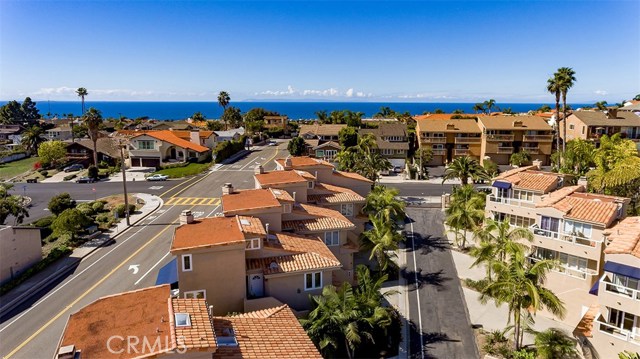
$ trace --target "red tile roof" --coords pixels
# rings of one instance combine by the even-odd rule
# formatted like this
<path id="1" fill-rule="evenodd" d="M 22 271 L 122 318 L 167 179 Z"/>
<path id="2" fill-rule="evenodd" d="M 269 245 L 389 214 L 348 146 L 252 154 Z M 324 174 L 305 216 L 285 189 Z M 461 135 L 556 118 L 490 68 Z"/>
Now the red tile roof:
<path id="1" fill-rule="evenodd" d="M 262 186 L 266 186 L 282 184 L 299 183 L 305 183 L 308 181 L 303 176 L 296 171 L 290 170 L 284 171 L 275 171 L 267 172 L 260 174 L 255 174 L 254 177 Z"/>
<path id="2" fill-rule="evenodd" d="M 334 167 L 333 165 L 328 162 L 318 159 L 313 158 L 306 156 L 289 156 L 292 163 L 292 166 L 294 169 L 301 168 L 317 166 Z M 285 159 L 281 158 L 276 160 L 283 168 L 284 166 Z"/>
<path id="3" fill-rule="evenodd" d="M 282 224 L 282 228 L 286 230 L 293 230 L 300 233 L 311 232 L 317 232 L 331 230 L 346 230 L 355 228 L 354 224 L 339 212 L 331 209 L 300 203 L 294 206 L 292 213 L 295 217 L 283 220 Z"/>
<path id="4" fill-rule="evenodd" d="M 611 224 L 616 217 L 618 212 L 618 208 L 619 204 L 594 198 L 588 199 L 574 194 L 564 198 L 551 206 L 566 214 L 565 218 L 573 219 L 595 223 L 605 226 Z"/>
<path id="5" fill-rule="evenodd" d="M 350 203 L 363 203 L 367 200 L 355 192 L 351 189 L 317 182 L 313 189 L 308 189 L 307 201 L 312 203 L 325 204 Z"/>
<path id="6" fill-rule="evenodd" d="M 215 335 L 205 299 L 172 298 L 169 310 L 169 319 L 174 336 L 177 340 L 179 349 L 193 351 L 213 352 L 217 346 Z M 179 327 L 175 325 L 175 313 L 189 314 L 190 326 L 184 327 Z"/>
<path id="7" fill-rule="evenodd" d="M 332 173 L 332 175 L 340 177 L 344 177 L 364 182 L 368 183 L 372 183 L 374 182 L 365 177 L 360 175 L 360 174 L 350 172 L 338 171 L 337 170 Z"/>
<path id="8" fill-rule="evenodd" d="M 630 254 L 636 257 L 640 258 L 640 217 L 628 217 L 623 220 L 611 228 L 606 230 L 602 233 L 606 235 L 608 244 L 604 251 L 607 254 Z"/>
<path id="9" fill-rule="evenodd" d="M 167 142 L 179 147 L 189 149 L 198 152 L 205 152 L 209 151 L 209 148 L 183 139 L 175 135 L 172 131 L 168 130 L 161 130 L 157 131 L 149 131 L 131 137 L 134 138 L 145 135 L 158 139 L 162 141 Z"/>
<path id="10" fill-rule="evenodd" d="M 222 202 L 223 212 L 226 214 L 237 211 L 256 209 L 273 208 L 282 206 L 272 191 L 268 189 L 254 189 L 252 190 L 237 190 L 231 194 L 222 196 Z"/>
<path id="11" fill-rule="evenodd" d="M 236 217 L 211 217 L 194 221 L 194 223 L 182 225 L 176 228 L 171 248 L 171 251 L 181 250 L 202 247 L 208 247 L 216 245 L 225 245 L 245 242 L 245 237 Z"/>
<path id="12" fill-rule="evenodd" d="M 536 166 L 528 166 L 507 171 L 495 178 L 496 180 L 505 181 L 512 183 L 514 188 L 518 189 L 522 189 L 546 193 L 556 188 L 560 179 L 563 175 L 556 173 L 532 170 Z"/>

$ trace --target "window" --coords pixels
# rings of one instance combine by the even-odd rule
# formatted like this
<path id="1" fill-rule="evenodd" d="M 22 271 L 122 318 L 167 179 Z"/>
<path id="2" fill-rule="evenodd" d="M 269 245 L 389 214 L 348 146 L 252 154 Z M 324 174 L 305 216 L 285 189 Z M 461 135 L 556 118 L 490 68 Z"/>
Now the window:
<path id="1" fill-rule="evenodd" d="M 175 313 L 175 322 L 176 327 L 186 327 L 191 326 L 190 317 L 191 316 L 187 313 Z"/>
<path id="2" fill-rule="evenodd" d="M 611 308 L 609 314 L 609 324 L 623 330 L 632 331 L 634 326 L 635 316 L 632 314 L 628 313 L 615 309 Z"/>
<path id="3" fill-rule="evenodd" d="M 628 288 L 632 290 L 640 290 L 640 280 L 633 278 L 613 273 L 612 276 L 612 283 L 622 287 Z M 613 289 L 617 292 L 627 293 L 623 288 L 615 287 Z"/>
<path id="4" fill-rule="evenodd" d="M 585 134 L 586 126 L 582 126 L 582 134 Z"/>
<path id="5" fill-rule="evenodd" d="M 340 212 L 345 216 L 349 216 L 347 217 L 353 216 L 353 205 L 352 203 L 349 203 L 345 204 L 341 204 L 341 207 Z"/>
<path id="6" fill-rule="evenodd" d="M 498 212 L 494 212 L 494 220 L 499 221 L 508 221 L 511 226 L 516 226 L 520 227 L 527 228 L 534 224 L 535 224 L 535 219 L 521 216 L 507 214 Z"/>
<path id="7" fill-rule="evenodd" d="M 325 152 L 324 157 L 331 158 L 335 157 L 337 153 L 337 150 L 325 150 Z"/>
<path id="8" fill-rule="evenodd" d="M 246 249 L 249 250 L 253 250 L 260 249 L 261 245 L 261 239 L 259 238 L 252 238 L 246 240 Z"/>
<path id="9" fill-rule="evenodd" d="M 567 220 L 564 223 L 564 233 L 567 234 L 582 238 L 591 238 L 592 226 L 589 224 Z"/>
<path id="10" fill-rule="evenodd" d="M 192 271 L 192 255 L 190 254 L 185 254 L 187 255 L 182 255 L 182 271 Z"/>
<path id="11" fill-rule="evenodd" d="M 570 130 L 574 130 L 575 129 L 575 125 L 574 124 L 570 124 L 569 127 Z"/>
<path id="12" fill-rule="evenodd" d="M 314 182 L 312 181 L 308 181 L 308 187 L 309 189 L 313 189 L 314 187 Z"/>
<path id="13" fill-rule="evenodd" d="M 382 149 L 381 152 L 384 155 L 393 155 L 394 152 L 393 149 Z"/>
<path id="14" fill-rule="evenodd" d="M 206 299 L 206 291 L 204 290 L 198 290 L 194 291 L 190 291 L 184 292 L 184 298 L 187 299 Z"/>
<path id="15" fill-rule="evenodd" d="M 513 199 L 529 202 L 533 202 L 533 192 L 521 190 L 513 190 Z"/>
<path id="16" fill-rule="evenodd" d="M 138 149 L 143 150 L 147 150 L 154 149 L 154 142 L 156 141 L 148 140 L 138 140 Z"/>
<path id="17" fill-rule="evenodd" d="M 283 204 L 283 213 L 291 213 L 291 204 L 287 203 Z"/>
<path id="18" fill-rule="evenodd" d="M 324 237 L 324 241 L 327 246 L 336 246 L 340 244 L 340 240 L 339 231 L 333 231 L 331 232 L 325 232 Z"/>
<path id="19" fill-rule="evenodd" d="M 321 158 L 323 158 L 325 154 L 324 150 L 316 150 L 316 157 Z"/>
<path id="20" fill-rule="evenodd" d="M 305 273 L 305 290 L 309 290 L 318 289 L 322 287 L 322 272 L 312 272 L 310 273 Z"/>

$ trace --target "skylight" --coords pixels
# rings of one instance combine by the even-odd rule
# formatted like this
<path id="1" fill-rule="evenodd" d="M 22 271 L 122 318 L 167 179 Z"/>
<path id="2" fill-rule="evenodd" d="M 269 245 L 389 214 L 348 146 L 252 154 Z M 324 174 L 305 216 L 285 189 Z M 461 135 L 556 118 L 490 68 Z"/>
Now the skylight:
<path id="1" fill-rule="evenodd" d="M 186 327 L 191 326 L 190 317 L 191 316 L 187 313 L 175 313 L 175 317 L 176 327 Z"/>
<path id="2" fill-rule="evenodd" d="M 240 222 L 242 225 L 246 226 L 250 225 L 250 222 L 246 219 L 241 219 Z"/>

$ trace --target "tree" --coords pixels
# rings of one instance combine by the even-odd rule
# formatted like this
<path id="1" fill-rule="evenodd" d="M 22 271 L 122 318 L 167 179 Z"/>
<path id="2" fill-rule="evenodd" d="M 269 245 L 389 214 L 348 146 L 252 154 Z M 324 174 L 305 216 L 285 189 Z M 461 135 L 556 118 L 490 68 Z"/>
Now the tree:
<path id="1" fill-rule="evenodd" d="M 397 199 L 399 192 L 396 188 L 388 188 L 382 185 L 375 185 L 366 198 L 366 202 L 362 209 L 363 213 L 369 216 L 375 216 L 393 224 L 395 226 L 396 221 L 404 220 L 406 216 L 405 209 L 405 203 Z"/>
<path id="2" fill-rule="evenodd" d="M 475 231 L 481 224 L 484 217 L 485 195 L 475 190 L 472 185 L 464 185 L 460 187 L 454 187 L 450 200 L 449 206 L 445 211 L 446 216 L 445 223 L 451 228 L 450 231 L 454 233 L 456 241 L 461 249 L 466 247 L 467 233 Z M 459 240 L 461 236 L 461 243 Z"/>
<path id="3" fill-rule="evenodd" d="M 101 112 L 95 108 L 91 107 L 84 114 L 82 118 L 84 124 L 87 128 L 88 135 L 91 140 L 93 144 L 93 161 L 95 166 L 99 165 L 98 164 L 97 156 L 98 154 L 97 147 L 97 143 L 99 136 L 99 131 L 102 125 L 102 121 L 103 121 Z"/>
<path id="4" fill-rule="evenodd" d="M 69 193 L 62 193 L 58 195 L 51 198 L 49 202 L 47 207 L 52 214 L 57 215 L 61 214 L 63 212 L 68 209 L 76 208 L 76 200 L 72 199 Z"/>
<path id="5" fill-rule="evenodd" d="M 502 109 L 502 113 L 506 115 L 513 115 L 514 113 L 511 107 L 507 107 Z"/>
<path id="6" fill-rule="evenodd" d="M 362 126 L 362 118 L 365 114 L 362 112 L 355 112 L 348 110 L 343 111 L 345 122 L 349 127 L 354 127 L 358 128 Z"/>
<path id="7" fill-rule="evenodd" d="M 391 109 L 390 107 L 386 106 L 382 106 L 379 111 L 375 114 L 374 114 L 373 118 L 380 118 L 384 119 L 391 118 L 395 118 L 396 116 L 396 112 Z"/>
<path id="8" fill-rule="evenodd" d="M 28 127 L 22 134 L 21 144 L 31 153 L 37 153 L 39 145 L 44 141 L 43 137 L 44 131 L 42 127 L 33 125 L 35 126 Z"/>
<path id="9" fill-rule="evenodd" d="M 599 101 L 594 104 L 594 107 L 601 111 L 603 111 L 607 110 L 607 105 L 608 105 L 607 101 Z"/>
<path id="10" fill-rule="evenodd" d="M 576 349 L 576 342 L 560 329 L 555 328 L 551 328 L 544 331 L 535 333 L 535 345 L 538 356 L 538 358 L 545 359 L 561 359 L 580 358 L 580 357 Z"/>
<path id="11" fill-rule="evenodd" d="M 223 116 L 226 109 L 226 108 L 230 101 L 230 97 L 228 93 L 225 91 L 220 91 L 217 98 L 218 104 L 219 106 L 223 108 Z M 226 126 L 226 122 L 225 124 L 225 130 L 229 129 Z"/>
<path id="12" fill-rule="evenodd" d="M 547 112 L 551 111 L 551 107 L 547 105 L 543 105 L 537 109 L 536 112 Z"/>
<path id="13" fill-rule="evenodd" d="M 633 99 L 635 101 L 640 101 L 640 94 L 636 95 Z"/>
<path id="14" fill-rule="evenodd" d="M 77 138 L 80 139 L 85 137 L 88 136 L 88 129 L 86 125 L 84 124 L 79 124 L 72 127 L 73 138 Z"/>
<path id="15" fill-rule="evenodd" d="M 59 237 L 63 235 L 69 236 L 72 240 L 76 238 L 76 234 L 82 230 L 91 223 L 91 219 L 75 208 L 68 208 L 58 215 L 51 225 L 51 228 L 55 237 Z"/>
<path id="16" fill-rule="evenodd" d="M 366 231 L 361 234 L 361 244 L 363 249 L 370 251 L 370 255 L 369 260 L 376 259 L 379 270 L 386 272 L 392 262 L 391 258 L 395 258 L 395 252 L 398 248 L 399 244 L 405 237 L 397 232 L 392 223 L 385 219 L 374 215 L 369 215 L 369 220 L 372 224 L 372 228 Z"/>
<path id="17" fill-rule="evenodd" d="M 12 195 L 8 195 L 8 190 L 12 188 L 13 184 L 0 183 L 0 225 L 5 225 L 8 217 L 10 216 L 14 217 L 14 225 L 23 223 L 25 217 L 29 217 L 29 213 L 27 207 L 24 205 L 23 200 L 20 196 Z"/>
<path id="18" fill-rule="evenodd" d="M 483 103 L 475 103 L 473 107 L 473 111 L 476 113 L 485 113 L 485 108 Z"/>
<path id="19" fill-rule="evenodd" d="M 340 171 L 355 172 L 356 164 L 360 157 L 357 145 L 353 147 L 349 147 L 342 150 L 338 152 L 334 158 L 338 165 L 338 168 Z"/>
<path id="20" fill-rule="evenodd" d="M 454 114 L 464 114 L 464 111 L 461 109 L 457 109 L 452 112 Z"/>
<path id="21" fill-rule="evenodd" d="M 483 102 L 484 107 L 485 107 L 490 115 L 493 108 L 497 108 L 496 103 L 494 99 L 490 99 Z"/>
<path id="22" fill-rule="evenodd" d="M 488 177 L 483 168 L 478 162 L 478 161 L 468 156 L 460 157 L 453 160 L 446 169 L 443 178 L 443 183 L 447 180 L 456 178 L 460 179 L 462 185 L 468 184 L 470 178 L 473 179 L 487 179 Z"/>
<path id="23" fill-rule="evenodd" d="M 342 148 L 346 148 L 356 146 L 358 143 L 358 134 L 357 130 L 353 127 L 343 127 L 339 132 L 339 142 Z"/>
<path id="24" fill-rule="evenodd" d="M 560 90 L 562 95 L 563 107 L 563 132 L 564 136 L 563 147 L 563 152 L 566 152 L 566 124 L 567 108 L 566 99 L 568 91 L 574 84 L 576 80 L 575 75 L 575 71 L 571 68 L 567 67 L 563 67 L 558 69 L 556 73 L 559 78 Z"/>
<path id="25" fill-rule="evenodd" d="M 563 154 L 563 159 L 562 164 L 558 163 L 555 165 L 559 167 L 559 172 L 566 172 L 575 174 L 577 176 L 584 176 L 589 171 L 591 167 L 595 166 L 594 160 L 596 148 L 593 142 L 582 139 L 575 139 L 567 142 L 567 152 Z"/>
<path id="26" fill-rule="evenodd" d="M 306 145 L 304 139 L 301 137 L 294 137 L 293 139 L 289 141 L 287 148 L 289 152 L 292 156 L 301 156 L 305 154 L 306 152 Z"/>
<path id="27" fill-rule="evenodd" d="M 191 119 L 195 122 L 201 122 L 206 121 L 206 118 L 201 112 L 197 111 L 199 112 L 195 112 L 191 117 Z"/>
<path id="28" fill-rule="evenodd" d="M 531 157 L 530 153 L 523 149 L 520 152 L 514 153 L 510 156 L 510 163 L 514 166 L 522 166 L 527 164 L 531 162 Z"/>
<path id="29" fill-rule="evenodd" d="M 494 162 L 486 158 L 483 162 L 483 167 L 485 174 L 486 172 L 487 177 L 486 179 L 488 180 L 495 177 L 499 174 L 499 170 L 498 165 Z"/>
<path id="30" fill-rule="evenodd" d="M 272 115 L 276 116 L 280 114 L 276 113 L 278 112 L 268 111 L 262 108 L 251 108 L 244 116 L 244 120 L 245 126 L 249 132 L 253 133 L 262 131 L 264 124 L 264 117 Z"/>
<path id="31" fill-rule="evenodd" d="M 547 91 L 555 96 L 555 113 L 556 119 L 554 127 L 556 134 L 556 149 L 560 152 L 560 115 L 559 117 L 560 110 L 561 86 L 560 80 L 557 74 L 553 74 L 555 75 L 547 80 Z"/>
<path id="32" fill-rule="evenodd" d="M 22 103 L 20 107 L 21 117 L 23 122 L 26 122 L 30 124 L 34 124 L 40 117 L 39 111 L 36 106 L 36 102 L 33 102 L 30 97 L 26 97 Z"/>
<path id="33" fill-rule="evenodd" d="M 625 350 L 624 352 L 620 352 L 618 355 L 618 358 L 621 359 L 640 359 L 640 353 L 633 353 Z M 640 100 L 640 95 L 639 95 L 635 97 L 638 99 L 636 100 Z"/>
<path id="34" fill-rule="evenodd" d="M 327 112 L 326 110 L 322 110 L 320 111 L 316 111 L 315 113 L 320 124 L 324 124 L 328 122 L 328 117 Z"/>
<path id="35" fill-rule="evenodd" d="M 14 100 L 13 100 L 0 107 L 0 124 L 16 124 L 21 123 L 22 116 L 20 103 Z"/>
<path id="36" fill-rule="evenodd" d="M 224 124 L 217 120 L 207 120 L 206 123 L 207 129 L 213 131 L 220 131 L 224 129 Z"/>
<path id="37" fill-rule="evenodd" d="M 77 96 L 81 98 L 81 103 L 82 115 L 84 115 L 85 111 L 85 96 L 89 96 L 87 95 L 89 94 L 86 88 L 82 87 L 81 87 L 76 90 L 76 92 Z"/>
<path id="38" fill-rule="evenodd" d="M 92 165 L 88 167 L 87 176 L 94 179 L 98 179 L 99 174 L 99 170 L 97 166 Z"/>
<path id="39" fill-rule="evenodd" d="M 437 107 L 434 111 L 434 114 L 443 114 L 445 113 L 442 109 L 438 108 Z"/>
<path id="40" fill-rule="evenodd" d="M 424 176 L 426 173 L 428 176 L 428 169 L 429 169 L 428 165 L 433 158 L 433 151 L 431 147 L 427 146 L 423 146 L 416 151 L 414 155 L 414 162 L 419 166 L 421 178 L 422 179 L 426 178 Z"/>
<path id="41" fill-rule="evenodd" d="M 47 141 L 41 143 L 38 149 L 38 156 L 40 157 L 40 161 L 45 164 L 55 164 L 66 157 L 66 145 L 64 142 L 55 140 L 57 141 Z"/>
<path id="42" fill-rule="evenodd" d="M 221 119 L 225 124 L 225 126 L 227 129 L 229 124 L 233 128 L 237 128 L 241 127 L 243 119 L 240 109 L 232 106 L 225 109 Z"/>

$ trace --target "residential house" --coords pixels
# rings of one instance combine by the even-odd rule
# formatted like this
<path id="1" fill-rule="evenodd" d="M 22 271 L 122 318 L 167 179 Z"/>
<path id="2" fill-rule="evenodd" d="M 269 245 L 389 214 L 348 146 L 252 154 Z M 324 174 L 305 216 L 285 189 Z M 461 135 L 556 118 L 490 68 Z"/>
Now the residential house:
<path id="1" fill-rule="evenodd" d="M 441 166 L 459 157 L 468 156 L 480 160 L 482 139 L 481 135 L 481 131 L 475 119 L 471 118 L 459 119 L 442 119 L 433 114 L 422 118 L 417 119 L 416 133 L 418 138 L 420 148 L 432 148 L 433 157 L 429 165 Z"/>
<path id="2" fill-rule="evenodd" d="M 159 121 L 151 126 L 151 130 L 185 130 L 189 131 L 192 130 L 197 129 L 195 125 L 186 121 Z"/>
<path id="3" fill-rule="evenodd" d="M 207 130 L 172 130 L 173 134 L 182 139 L 208 148 L 212 150 L 217 146 L 218 140 L 217 141 L 218 136 L 216 132 Z"/>
<path id="4" fill-rule="evenodd" d="M 178 257 L 178 279 L 181 295 L 186 298 L 206 298 L 215 314 L 224 315 L 231 312 L 243 312 L 251 308 L 264 308 L 285 303 L 297 311 L 310 309 L 309 295 L 319 295 L 326 282 L 332 280 L 332 272 L 340 268 L 341 264 L 320 238 L 276 231 L 267 226 L 259 217 L 232 215 L 195 220 L 183 211 L 182 225 L 176 228 L 170 252 Z"/>
<path id="5" fill-rule="evenodd" d="M 636 144 L 640 144 L 640 116 L 628 111 L 619 111 L 616 109 L 609 109 L 606 111 L 575 111 L 572 115 L 567 118 L 567 127 L 566 142 L 577 138 L 593 141 L 598 147 L 600 137 L 605 134 L 610 136 L 616 133 L 621 133 L 622 137 L 633 140 Z M 564 134 L 561 130 L 561 137 L 564 141 Z"/>
<path id="6" fill-rule="evenodd" d="M 15 144 L 19 144 L 21 139 L 20 133 L 25 129 L 19 125 L 8 125 L 0 125 L 0 142 L 11 142 Z"/>
<path id="7" fill-rule="evenodd" d="M 529 152 L 533 161 L 539 161 L 544 165 L 550 164 L 550 157 L 552 150 L 553 135 L 551 126 L 541 117 L 524 115 L 519 116 L 515 116 L 497 115 L 499 116 L 478 116 L 478 124 L 482 132 L 482 139 L 480 153 L 480 159 L 490 158 L 494 162 L 500 165 L 505 165 L 510 163 L 510 158 L 511 154 L 523 151 Z"/>
<path id="8" fill-rule="evenodd" d="M 287 129 L 288 121 L 288 117 L 286 116 L 277 116 L 267 115 L 269 116 L 264 116 L 264 127 L 267 129 L 274 129 L 278 128 L 283 130 L 284 131 L 288 130 Z"/>
<path id="9" fill-rule="evenodd" d="M 314 157 L 328 161 L 332 161 L 337 153 L 340 149 L 339 140 L 339 133 L 341 129 L 348 126 L 345 124 L 320 124 L 316 122 L 316 123 L 309 125 L 300 125 L 298 135 L 304 139 L 307 147 L 307 154 Z"/>
<path id="10" fill-rule="evenodd" d="M 61 125 L 45 131 L 45 137 L 49 140 L 55 140 L 64 141 L 68 140 L 72 138 L 72 128 L 68 125 Z"/>
<path id="11" fill-rule="evenodd" d="M 322 358 L 291 310 L 285 305 L 261 311 L 229 316 L 214 316 L 208 302 L 203 298 L 172 298 L 169 285 L 161 285 L 100 298 L 84 307 L 69 317 L 57 347 L 55 359 L 92 358 L 191 358 L 195 359 L 242 358 L 282 358 L 287 357 Z"/>
<path id="12" fill-rule="evenodd" d="M 74 142 L 66 142 L 67 158 L 71 161 L 78 163 L 81 163 L 87 167 L 93 163 L 93 142 L 89 139 L 81 139 Z M 116 159 L 120 159 L 121 156 L 117 141 L 119 140 L 109 137 L 99 137 L 96 143 L 98 154 L 98 163 L 103 162 L 103 161 L 111 165 L 115 165 Z"/>
<path id="13" fill-rule="evenodd" d="M 217 142 L 239 140 L 241 136 L 243 136 L 245 132 L 245 128 L 241 127 L 240 128 L 223 131 L 215 131 L 217 138 Z"/>
<path id="14" fill-rule="evenodd" d="M 35 227 L 7 226 L 0 226 L 0 283 L 3 283 L 18 276 L 42 259 L 42 246 L 40 229 Z"/>
<path id="15" fill-rule="evenodd" d="M 151 131 L 138 134 L 130 138 L 129 143 L 129 159 L 131 167 L 159 167 L 167 163 L 184 162 L 192 159 L 201 162 L 206 160 L 212 151 L 209 148 L 183 139 L 177 136 L 172 131 L 166 130 L 161 131 Z"/>
<path id="16" fill-rule="evenodd" d="M 389 160 L 392 166 L 404 169 L 409 147 L 409 139 L 407 129 L 407 125 L 401 122 L 395 121 L 397 122 L 380 122 L 377 128 L 373 129 L 361 129 L 358 131 L 360 135 L 368 134 L 369 133 L 375 135 L 379 152 L 386 158 Z"/>

